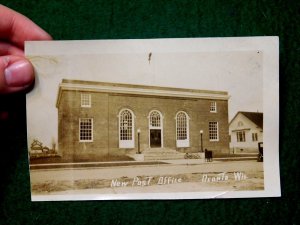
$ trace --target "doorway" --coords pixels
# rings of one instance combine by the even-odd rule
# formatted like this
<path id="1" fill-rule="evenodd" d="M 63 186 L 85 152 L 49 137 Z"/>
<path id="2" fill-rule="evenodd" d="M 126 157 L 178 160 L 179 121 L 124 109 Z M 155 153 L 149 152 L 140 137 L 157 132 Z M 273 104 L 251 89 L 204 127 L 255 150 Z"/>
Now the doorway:
<path id="1" fill-rule="evenodd" d="M 156 110 L 151 110 L 148 117 L 149 119 L 149 147 L 152 148 L 163 148 L 163 117 L 160 111 Z"/>
<path id="2" fill-rule="evenodd" d="M 161 130 L 159 129 L 150 129 L 150 147 L 153 148 L 158 148 L 162 147 L 161 144 Z"/>

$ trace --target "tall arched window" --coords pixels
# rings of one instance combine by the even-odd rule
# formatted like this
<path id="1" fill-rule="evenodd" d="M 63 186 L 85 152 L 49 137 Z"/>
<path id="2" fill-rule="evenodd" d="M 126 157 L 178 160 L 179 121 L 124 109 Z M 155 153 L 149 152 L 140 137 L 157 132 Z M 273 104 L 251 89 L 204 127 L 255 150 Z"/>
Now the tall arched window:
<path id="1" fill-rule="evenodd" d="M 119 116 L 119 148 L 134 148 L 134 115 L 132 111 L 128 109 L 124 109 L 120 111 Z"/>
<path id="2" fill-rule="evenodd" d="M 162 115 L 159 111 L 155 110 L 154 110 L 149 113 L 149 146 L 154 148 L 158 148 L 163 147 L 163 119 Z"/>
<path id="3" fill-rule="evenodd" d="M 189 142 L 189 118 L 186 112 L 181 111 L 176 114 L 176 143 L 177 147 L 189 147 L 190 143 Z"/>

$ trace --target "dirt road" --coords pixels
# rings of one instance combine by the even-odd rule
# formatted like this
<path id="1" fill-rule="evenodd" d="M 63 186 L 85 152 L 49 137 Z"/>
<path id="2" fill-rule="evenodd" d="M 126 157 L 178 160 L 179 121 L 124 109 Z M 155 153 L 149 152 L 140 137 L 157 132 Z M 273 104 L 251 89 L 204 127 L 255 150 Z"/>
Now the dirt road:
<path id="1" fill-rule="evenodd" d="M 263 164 L 255 161 L 250 161 L 216 162 L 191 165 L 179 164 L 169 164 L 146 166 L 135 166 L 100 168 L 89 168 L 38 170 L 32 170 L 30 174 L 33 194 L 54 194 L 61 193 L 70 194 L 75 192 L 84 193 L 141 193 L 166 192 L 199 191 L 212 190 L 216 191 L 225 190 L 263 190 Z"/>

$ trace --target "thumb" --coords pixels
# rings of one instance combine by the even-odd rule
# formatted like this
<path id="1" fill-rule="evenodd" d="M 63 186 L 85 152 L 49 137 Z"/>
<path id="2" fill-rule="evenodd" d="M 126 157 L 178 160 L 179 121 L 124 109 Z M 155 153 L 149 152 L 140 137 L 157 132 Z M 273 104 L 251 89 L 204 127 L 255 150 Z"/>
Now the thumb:
<path id="1" fill-rule="evenodd" d="M 32 65 L 28 60 L 22 57 L 18 56 L 0 56 L 0 94 L 7 93 L 17 92 L 25 89 L 29 87 L 32 83 L 34 79 L 34 73 Z"/>

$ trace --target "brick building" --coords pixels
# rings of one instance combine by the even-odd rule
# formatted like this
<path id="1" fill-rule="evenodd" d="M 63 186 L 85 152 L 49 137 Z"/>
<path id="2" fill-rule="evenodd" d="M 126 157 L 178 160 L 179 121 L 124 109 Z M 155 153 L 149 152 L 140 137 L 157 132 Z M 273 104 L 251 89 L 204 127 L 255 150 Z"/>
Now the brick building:
<path id="1" fill-rule="evenodd" d="M 68 158 L 76 156 L 89 157 L 115 155 L 128 155 L 136 153 L 139 145 L 142 153 L 155 149 L 162 152 L 169 150 L 180 152 L 197 152 L 206 148 L 215 152 L 229 152 L 228 121 L 228 92 L 210 91 L 176 88 L 109 83 L 87 81 L 69 80 L 64 79 L 59 86 L 56 106 L 58 110 L 58 146 L 60 154 L 64 157 Z"/>

